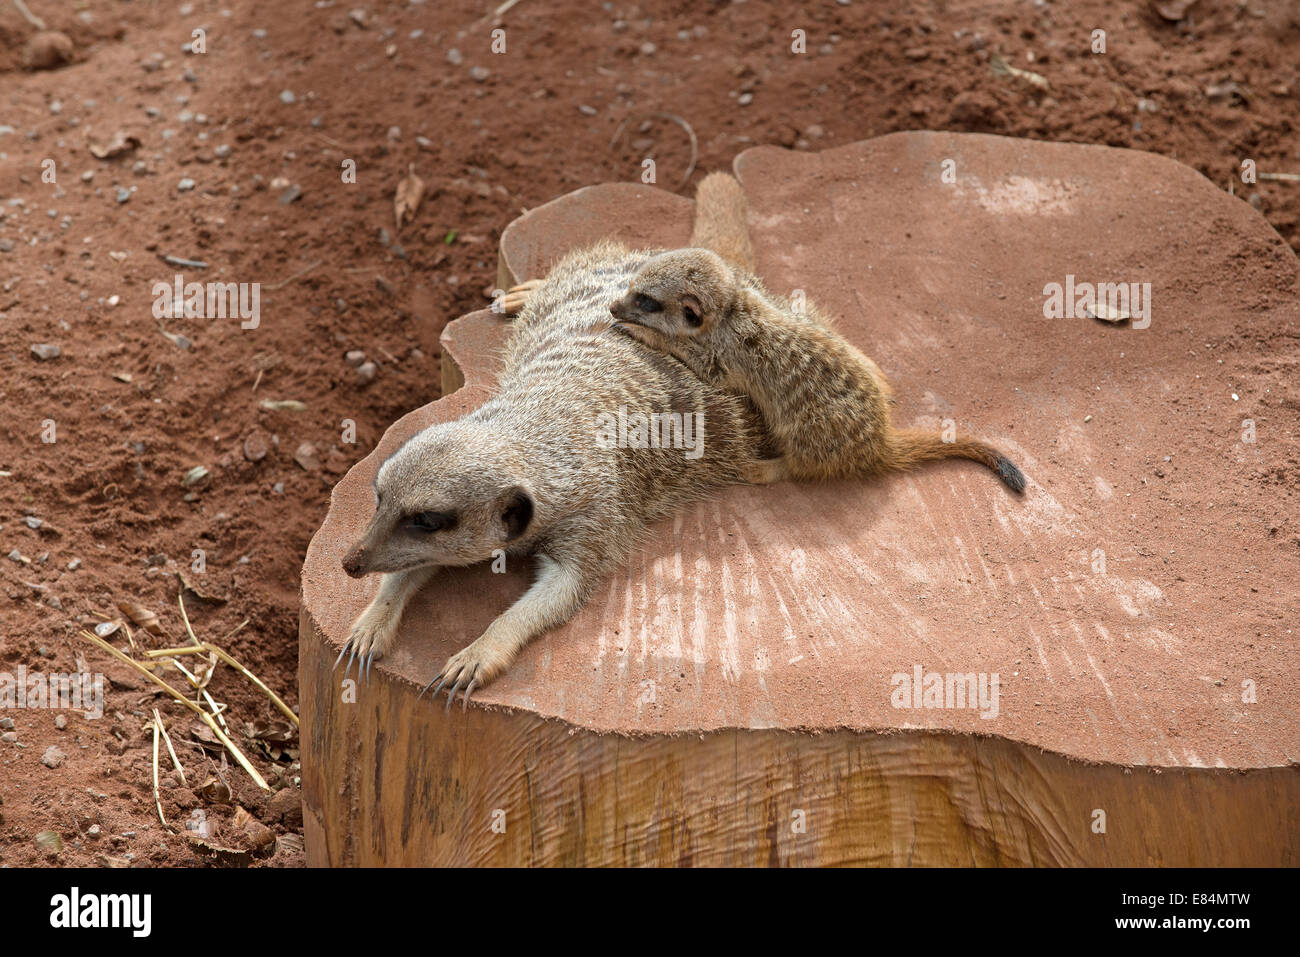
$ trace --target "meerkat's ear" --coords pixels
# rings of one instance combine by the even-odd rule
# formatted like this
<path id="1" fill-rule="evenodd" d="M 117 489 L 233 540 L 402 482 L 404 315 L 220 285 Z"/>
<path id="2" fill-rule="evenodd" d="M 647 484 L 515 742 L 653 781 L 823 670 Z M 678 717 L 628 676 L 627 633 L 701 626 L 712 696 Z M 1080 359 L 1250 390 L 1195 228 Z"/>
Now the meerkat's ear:
<path id="1" fill-rule="evenodd" d="M 682 296 L 680 302 L 683 316 L 689 326 L 698 327 L 703 323 L 703 308 L 699 299 L 693 294 L 687 293 Z"/>
<path id="2" fill-rule="evenodd" d="M 497 500 L 497 514 L 503 530 L 505 540 L 509 541 L 517 538 L 525 532 L 531 523 L 534 512 L 534 502 L 527 490 L 521 486 L 512 486 L 501 493 Z"/>

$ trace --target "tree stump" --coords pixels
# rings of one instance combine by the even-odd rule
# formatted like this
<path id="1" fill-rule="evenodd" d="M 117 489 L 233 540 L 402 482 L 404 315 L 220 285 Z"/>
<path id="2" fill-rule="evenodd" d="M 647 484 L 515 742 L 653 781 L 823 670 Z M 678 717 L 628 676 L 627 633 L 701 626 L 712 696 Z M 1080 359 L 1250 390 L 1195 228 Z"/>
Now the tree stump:
<path id="1" fill-rule="evenodd" d="M 304 562 L 299 645 L 307 860 L 314 865 L 892 864 L 1295 865 L 1300 859 L 1296 625 L 1299 449 L 1294 402 L 1266 389 L 1276 368 L 1296 369 L 1298 259 L 1254 210 L 1178 162 L 1138 151 L 914 131 L 814 154 L 759 147 L 737 157 L 762 277 L 776 293 L 805 292 L 891 377 L 898 423 L 971 432 L 1007 450 L 1031 480 L 1019 499 L 976 464 L 951 462 L 872 482 L 734 488 L 663 523 L 574 620 L 537 640 L 462 713 L 416 696 L 449 655 L 473 640 L 526 587 L 530 569 L 474 567 L 439 575 L 409 608 L 396 651 L 375 664 L 369 685 L 342 685 L 333 665 L 351 623 L 377 585 L 345 577 L 339 560 L 368 520 L 377 465 L 417 429 L 462 415 L 488 397 L 508 323 L 484 310 L 457 320 L 444 331 L 444 382 L 458 389 L 394 423 L 376 450 L 342 480 Z M 566 249 L 609 235 L 636 245 L 681 246 L 690 235 L 690 201 L 626 183 L 583 189 L 524 215 L 501 238 L 500 285 L 538 276 Z M 1150 282 L 1151 319 L 1046 318 L 1049 284 Z"/>

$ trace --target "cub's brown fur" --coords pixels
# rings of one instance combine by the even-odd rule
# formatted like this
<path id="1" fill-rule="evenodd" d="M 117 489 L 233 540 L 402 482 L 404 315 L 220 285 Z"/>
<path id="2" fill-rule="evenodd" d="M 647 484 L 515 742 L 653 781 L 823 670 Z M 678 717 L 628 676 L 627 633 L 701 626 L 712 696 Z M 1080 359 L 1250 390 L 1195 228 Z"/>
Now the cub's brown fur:
<path id="1" fill-rule="evenodd" d="M 766 293 L 754 277 L 737 272 L 717 254 L 705 249 L 686 249 L 659 254 L 647 262 L 633 278 L 625 295 L 609 307 L 617 326 L 641 342 L 671 354 L 712 385 L 753 398 L 782 457 L 762 462 L 759 472 L 768 480 L 849 478 L 913 468 L 925 462 L 956 457 L 971 459 L 990 467 L 1015 492 L 1024 491 L 1024 474 L 1004 455 L 986 444 L 962 436 L 949 443 L 929 431 L 893 428 L 889 415 L 889 386 L 876 364 L 827 326 L 816 313 L 802 316 Z"/>

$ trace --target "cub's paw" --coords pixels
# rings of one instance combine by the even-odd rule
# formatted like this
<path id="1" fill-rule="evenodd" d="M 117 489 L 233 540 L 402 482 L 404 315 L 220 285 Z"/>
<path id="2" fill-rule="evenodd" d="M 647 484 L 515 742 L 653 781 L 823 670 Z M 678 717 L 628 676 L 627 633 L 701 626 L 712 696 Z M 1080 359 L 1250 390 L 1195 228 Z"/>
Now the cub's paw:
<path id="1" fill-rule="evenodd" d="M 344 678 L 349 674 L 354 660 L 359 657 L 358 676 L 369 680 L 370 669 L 374 659 L 382 656 L 390 650 L 395 640 L 400 620 L 398 616 L 376 609 L 373 604 L 361 614 L 353 625 L 349 637 L 334 665 L 336 670 L 345 653 L 349 656 Z"/>
<path id="2" fill-rule="evenodd" d="M 451 657 L 443 668 L 421 692 L 421 696 L 437 683 L 432 695 L 435 699 L 445 685 L 452 681 L 445 710 L 449 711 L 458 690 L 463 686 L 462 711 L 466 708 L 470 695 L 474 689 L 487 684 L 506 669 L 513 654 L 502 645 L 485 635 Z"/>
<path id="3" fill-rule="evenodd" d="M 516 315 L 523 309 L 535 289 L 545 281 L 540 279 L 533 279 L 515 286 L 508 290 L 497 300 L 499 311 L 507 315 Z"/>

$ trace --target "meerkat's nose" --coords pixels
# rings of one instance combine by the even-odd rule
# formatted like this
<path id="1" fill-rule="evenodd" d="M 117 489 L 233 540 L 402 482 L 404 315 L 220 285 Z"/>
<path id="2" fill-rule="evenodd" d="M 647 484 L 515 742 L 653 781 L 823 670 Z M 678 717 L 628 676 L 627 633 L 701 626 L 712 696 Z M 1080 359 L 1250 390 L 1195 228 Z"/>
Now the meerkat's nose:
<path id="1" fill-rule="evenodd" d="M 365 564 L 364 560 L 365 554 L 363 546 L 357 545 L 352 548 L 343 559 L 342 564 L 343 569 L 350 577 L 359 578 L 365 574 Z"/>

